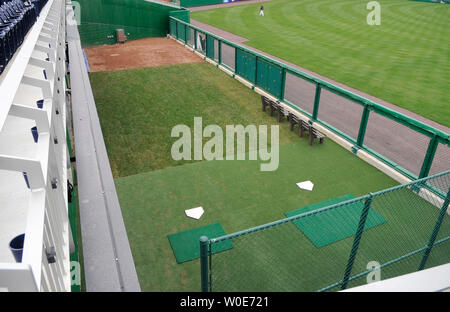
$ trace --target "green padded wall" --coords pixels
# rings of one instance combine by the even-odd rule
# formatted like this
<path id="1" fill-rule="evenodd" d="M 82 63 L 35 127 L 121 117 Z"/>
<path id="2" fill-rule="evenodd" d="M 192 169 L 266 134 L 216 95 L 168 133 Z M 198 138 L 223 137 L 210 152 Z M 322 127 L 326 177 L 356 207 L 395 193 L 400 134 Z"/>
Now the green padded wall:
<path id="1" fill-rule="evenodd" d="M 83 47 L 116 43 L 116 29 L 124 29 L 129 41 L 149 37 L 164 37 L 168 33 L 169 27 L 169 15 L 176 17 L 184 21 L 189 22 L 189 11 L 185 9 L 179 9 L 167 4 L 150 2 L 143 0 L 79 0 L 81 11 L 81 23 L 78 27 Z"/>
<path id="2" fill-rule="evenodd" d="M 180 5 L 183 7 L 201 6 L 206 5 L 217 4 L 221 4 L 224 2 L 221 0 L 180 0 Z"/>
<path id="3" fill-rule="evenodd" d="M 190 14 L 189 10 L 182 8 L 182 9 L 175 11 L 171 11 L 169 12 L 169 16 L 176 18 L 183 21 L 187 23 L 190 23 Z"/>
<path id="4" fill-rule="evenodd" d="M 283 82 L 282 83 L 283 77 L 283 69 L 279 66 L 271 63 L 263 59 L 258 58 L 257 63 L 257 79 L 256 83 L 257 85 L 273 95 L 280 99 L 282 90 Z"/>
<path id="5" fill-rule="evenodd" d="M 254 83 L 256 82 L 256 56 L 253 54 L 240 49 L 236 49 L 236 57 L 235 55 L 236 63 L 236 68 L 235 70 L 237 74 L 251 82 Z"/>

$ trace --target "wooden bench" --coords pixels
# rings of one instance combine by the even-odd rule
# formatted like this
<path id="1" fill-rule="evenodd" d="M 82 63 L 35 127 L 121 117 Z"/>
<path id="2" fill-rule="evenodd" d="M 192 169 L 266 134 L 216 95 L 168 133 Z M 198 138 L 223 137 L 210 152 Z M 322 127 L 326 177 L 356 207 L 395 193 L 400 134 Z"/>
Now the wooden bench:
<path id="1" fill-rule="evenodd" d="M 301 119 L 294 114 L 290 113 L 289 114 L 288 119 L 290 122 L 290 130 L 293 131 L 295 125 L 298 124 L 300 125 Z"/>
<path id="2" fill-rule="evenodd" d="M 288 117 L 289 112 L 285 109 L 284 110 L 283 106 L 276 102 L 271 100 L 268 98 L 264 96 L 261 96 L 262 106 L 262 110 L 265 111 L 266 111 L 266 107 L 269 106 L 270 108 L 270 116 L 273 116 L 274 112 L 274 111 L 278 111 L 278 122 L 281 122 L 283 117 L 284 116 Z"/>
<path id="3" fill-rule="evenodd" d="M 290 129 L 292 132 L 293 130 L 295 125 L 298 124 L 299 128 L 299 137 L 302 137 L 305 130 L 308 131 L 309 131 L 309 124 L 301 119 L 297 116 L 295 114 L 289 113 Z"/>
<path id="4" fill-rule="evenodd" d="M 299 137 L 303 137 L 304 130 L 309 132 L 309 145 L 312 145 L 314 139 L 317 138 L 319 139 L 319 143 L 322 144 L 325 137 L 322 133 L 321 133 L 315 128 L 307 122 L 301 119 L 297 116 L 295 114 L 289 113 L 289 115 L 288 119 L 290 122 L 290 130 L 293 131 L 296 124 L 298 124 L 299 128 L 299 132 L 298 133 Z"/>
<path id="5" fill-rule="evenodd" d="M 286 109 L 280 104 L 274 101 L 273 101 L 266 97 L 261 95 L 262 107 L 262 111 L 266 111 L 266 107 L 269 106 L 270 108 L 270 115 L 273 117 L 274 111 L 278 111 L 278 122 L 282 121 L 284 115 L 290 123 L 290 130 L 293 131 L 296 124 L 298 124 L 299 128 L 299 132 L 298 133 L 299 137 L 303 137 L 304 130 L 309 132 L 309 145 L 312 145 L 315 138 L 319 138 L 319 143 L 322 144 L 325 136 L 321 133 L 315 128 L 307 122 L 303 120 L 296 115 L 290 112 Z"/>
<path id="6" fill-rule="evenodd" d="M 278 118 L 278 122 L 281 122 L 283 118 L 284 117 L 286 117 L 288 121 L 289 119 L 289 114 L 288 110 L 285 109 L 281 104 L 277 104 Z"/>
<path id="7" fill-rule="evenodd" d="M 310 126 L 309 137 L 309 145 L 312 146 L 314 139 L 317 138 L 319 139 L 319 143 L 322 144 L 325 137 L 322 133 L 320 133 L 317 129 L 312 126 Z"/>
<path id="8" fill-rule="evenodd" d="M 290 122 L 290 130 L 293 131 L 296 124 L 299 126 L 299 131 L 298 133 L 299 137 L 303 137 L 303 134 L 305 130 L 308 131 L 310 126 L 307 122 L 304 121 L 294 114 L 290 113 L 289 114 L 288 119 Z"/>
<path id="9" fill-rule="evenodd" d="M 269 106 L 270 106 L 270 102 L 272 102 L 267 98 L 263 96 L 261 96 L 262 107 L 262 111 L 266 111 L 266 107 Z"/>

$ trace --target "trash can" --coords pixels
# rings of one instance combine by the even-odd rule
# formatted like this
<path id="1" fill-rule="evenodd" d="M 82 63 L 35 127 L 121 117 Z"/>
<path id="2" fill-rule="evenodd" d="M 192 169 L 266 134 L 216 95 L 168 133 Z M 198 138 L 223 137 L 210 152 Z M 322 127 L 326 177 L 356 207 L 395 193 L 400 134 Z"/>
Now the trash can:
<path id="1" fill-rule="evenodd" d="M 15 259 L 18 263 L 22 262 L 22 256 L 24 244 L 25 234 L 21 234 L 17 236 L 12 240 L 11 241 L 9 245 L 11 252 L 12 252 Z"/>

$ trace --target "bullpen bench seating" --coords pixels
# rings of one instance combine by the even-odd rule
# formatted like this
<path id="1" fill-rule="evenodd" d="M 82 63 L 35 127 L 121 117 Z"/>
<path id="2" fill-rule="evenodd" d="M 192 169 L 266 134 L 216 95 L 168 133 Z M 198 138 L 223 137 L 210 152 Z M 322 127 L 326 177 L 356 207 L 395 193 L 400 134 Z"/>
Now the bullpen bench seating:
<path id="1" fill-rule="evenodd" d="M 262 105 L 262 110 L 265 111 L 267 106 L 271 107 L 270 108 L 270 115 L 273 116 L 274 111 L 278 111 L 278 122 L 281 122 L 283 117 L 285 116 L 288 120 L 289 114 L 289 112 L 283 108 L 283 106 L 276 102 L 269 99 L 269 98 L 262 96 L 261 95 Z"/>
<path id="2" fill-rule="evenodd" d="M 314 139 L 319 139 L 319 143 L 322 144 L 324 140 L 325 136 L 321 133 L 314 127 L 307 122 L 303 120 L 296 115 L 288 111 L 280 104 L 264 96 L 261 96 L 262 107 L 262 111 L 266 111 L 267 106 L 271 107 L 270 108 L 270 115 L 273 116 L 274 111 L 277 110 L 278 112 L 278 121 L 281 122 L 284 115 L 290 123 L 290 130 L 293 131 L 296 124 L 298 125 L 299 129 L 298 133 L 299 137 L 303 137 L 304 130 L 309 132 L 309 145 L 313 144 Z"/>
<path id="3" fill-rule="evenodd" d="M 320 133 L 317 129 L 312 126 L 310 126 L 309 139 L 309 144 L 311 147 L 315 138 L 319 139 L 319 143 L 322 144 L 325 137 L 322 133 Z"/>

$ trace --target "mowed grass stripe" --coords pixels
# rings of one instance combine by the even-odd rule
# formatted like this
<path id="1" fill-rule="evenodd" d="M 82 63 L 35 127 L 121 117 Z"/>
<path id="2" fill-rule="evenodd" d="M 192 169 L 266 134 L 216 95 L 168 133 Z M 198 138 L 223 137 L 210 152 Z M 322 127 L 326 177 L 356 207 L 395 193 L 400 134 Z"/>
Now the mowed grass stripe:
<path id="1" fill-rule="evenodd" d="M 265 17 L 258 17 L 258 3 L 191 13 L 193 18 L 250 39 L 246 44 L 296 64 L 362 91 L 412 111 L 447 126 L 450 126 L 450 94 L 447 90 L 448 76 L 450 69 L 450 46 L 447 41 L 450 36 L 450 6 L 402 0 L 381 0 L 381 26 L 369 26 L 366 22 L 367 11 L 365 1 L 335 0 L 277 0 L 265 3 Z"/>

